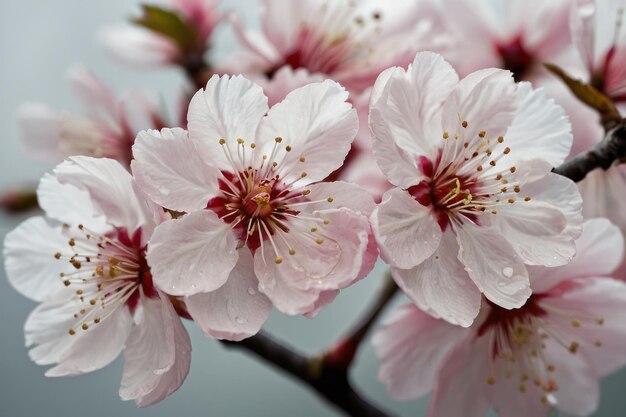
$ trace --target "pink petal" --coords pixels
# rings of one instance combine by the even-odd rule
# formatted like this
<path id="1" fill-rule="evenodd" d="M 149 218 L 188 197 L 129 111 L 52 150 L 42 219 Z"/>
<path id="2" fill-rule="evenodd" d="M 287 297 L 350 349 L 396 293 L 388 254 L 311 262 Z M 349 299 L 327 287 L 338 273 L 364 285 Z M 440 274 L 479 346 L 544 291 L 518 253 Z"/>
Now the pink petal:
<path id="1" fill-rule="evenodd" d="M 417 266 L 407 270 L 392 268 L 393 277 L 406 294 L 422 309 L 453 324 L 467 327 L 472 324 L 480 309 L 481 297 L 480 292 L 469 277 L 462 263 L 456 258 L 459 248 L 452 231 L 448 231 L 443 234 L 442 242 L 432 256 Z"/>
<path id="2" fill-rule="evenodd" d="M 145 407 L 157 403 L 178 389 L 183 382 L 189 371 L 191 356 L 191 344 L 189 336 L 171 303 L 163 293 L 161 299 L 142 298 L 142 321 L 134 327 L 127 344 L 125 351 L 125 360 L 123 376 L 119 393 L 122 400 L 135 400 L 138 406 Z"/>
<path id="3" fill-rule="evenodd" d="M 224 285 L 237 262 L 238 255 L 236 238 L 229 225 L 220 220 L 215 213 L 209 210 L 202 210 L 185 215 L 179 219 L 167 221 L 157 227 L 149 243 L 147 257 L 155 283 L 158 287 L 169 294 L 182 296 L 214 291 Z"/>
<path id="4" fill-rule="evenodd" d="M 218 193 L 217 179 L 221 176 L 218 170 L 205 164 L 201 158 L 194 144 L 188 137 L 186 131 L 178 129 L 164 129 L 160 132 L 153 130 L 140 132 L 133 148 L 132 172 L 140 188 L 154 201 L 164 207 L 178 211 L 189 212 L 206 208 L 208 202 L 213 194 Z"/>
<path id="5" fill-rule="evenodd" d="M 258 291 L 258 281 L 254 274 L 253 257 L 247 249 L 241 249 L 238 262 L 232 271 L 226 283 L 216 290 L 208 293 L 195 295 L 184 299 L 190 314 L 196 323 L 206 335 L 214 338 L 238 341 L 256 334 L 260 329 L 269 316 L 272 306 L 267 297 Z"/>
<path id="6" fill-rule="evenodd" d="M 131 230 L 135 230 L 143 225 L 146 220 L 146 206 L 139 201 L 133 189 L 131 181 L 132 177 L 118 162 L 111 159 L 78 156 L 70 158 L 56 167 L 54 171 L 60 184 L 69 184 L 88 192 L 96 209 L 106 217 L 108 223 Z"/>
<path id="7" fill-rule="evenodd" d="M 544 93 L 543 89 L 534 90 L 529 82 L 518 83 L 517 94 L 518 111 L 505 136 L 505 142 L 510 148 L 510 153 L 498 160 L 498 168 L 505 171 L 514 166 L 520 167 L 521 161 L 539 158 L 545 160 L 553 167 L 560 165 L 568 155 L 572 146 L 573 137 L 571 132 L 572 128 L 565 111 Z M 502 150 L 504 147 L 497 147 L 496 150 Z"/>
<path id="8" fill-rule="evenodd" d="M 419 397 L 429 392 L 432 388 L 437 374 L 446 356 L 467 333 L 465 330 L 428 316 L 412 305 L 404 305 L 395 309 L 392 316 L 386 320 L 384 325 L 374 334 L 372 342 L 381 363 L 378 375 L 379 380 L 385 384 L 390 395 L 394 398 L 400 400 L 407 400 Z"/>
<path id="9" fill-rule="evenodd" d="M 326 202 L 309 206 L 310 210 L 326 209 L 330 206 L 332 208 L 339 208 L 346 207 L 357 213 L 362 213 L 369 216 L 376 207 L 376 205 L 371 195 L 366 191 L 360 187 L 351 183 L 339 181 L 333 182 L 321 182 L 307 186 L 310 191 L 309 196 L 310 200 L 323 200 L 331 196 L 334 200 L 329 204 Z"/>
<path id="10" fill-rule="evenodd" d="M 59 132 L 61 115 L 48 106 L 38 103 L 27 103 L 20 107 L 18 113 L 18 121 L 23 145 L 28 155 L 43 159 L 58 160 L 63 157 L 60 147 L 60 141 Z"/>
<path id="11" fill-rule="evenodd" d="M 623 319 L 623 312 L 626 305 L 626 284 L 620 281 L 604 278 L 585 277 L 578 280 L 568 289 L 562 293 L 555 294 L 542 300 L 542 305 L 562 311 L 566 311 L 570 315 L 551 320 L 552 324 L 560 334 L 565 334 L 573 341 L 580 342 L 580 354 L 592 364 L 592 368 L 600 377 L 609 374 L 626 365 L 626 323 Z M 575 329 L 572 324 L 572 317 L 582 317 L 581 326 Z M 596 322 L 597 318 L 603 320 L 601 325 Z M 596 346 L 597 341 L 601 343 L 600 347 Z"/>
<path id="12" fill-rule="evenodd" d="M 488 356 L 483 353 L 488 350 L 484 336 L 480 342 L 469 342 L 461 343 L 443 359 L 443 363 L 437 377 L 429 405 L 427 417 L 449 417 L 453 416 L 474 417 L 485 417 L 490 404 L 487 395 L 487 379 L 489 372 Z"/>
<path id="13" fill-rule="evenodd" d="M 148 29 L 137 27 L 123 27 L 107 27 L 100 30 L 98 34 L 99 40 L 113 57 L 125 64 L 144 68 L 170 64 L 177 58 L 180 52 L 176 44 L 166 37 L 156 34 Z"/>
<path id="14" fill-rule="evenodd" d="M 312 182 L 322 180 L 341 166 L 349 150 L 358 130 L 358 118 L 351 104 L 347 102 L 348 94 L 344 88 L 335 82 L 327 80 L 321 83 L 310 84 L 293 91 L 281 102 L 272 107 L 267 116 L 260 125 L 258 135 L 258 153 L 270 155 L 275 144 L 274 140 L 278 137 L 282 137 L 281 150 L 289 146 L 293 149 L 278 160 L 278 171 L 286 181 L 298 179 L 302 171 L 307 173 L 305 182 Z"/>
<path id="15" fill-rule="evenodd" d="M 73 225 L 84 224 L 89 226 L 90 230 L 100 232 L 111 227 L 106 225 L 106 219 L 94 206 L 89 193 L 74 186 L 69 184 L 60 184 L 55 176 L 47 173 L 41 179 L 37 191 L 37 198 L 39 205 L 44 211 L 47 217 L 63 223 Z"/>
<path id="16" fill-rule="evenodd" d="M 372 215 L 372 225 L 383 259 L 397 268 L 408 269 L 420 264 L 431 256 L 437 249 L 441 241 L 442 231 L 430 209 L 420 204 L 405 191 L 397 188 L 385 193 L 381 202 Z"/>
<path id="17" fill-rule="evenodd" d="M 624 240 L 620 230 L 606 219 L 593 219 L 585 222 L 581 236 L 575 243 L 577 255 L 568 264 L 558 268 L 546 268 L 538 267 L 532 269 L 531 280 L 531 285 L 534 292 L 546 292 L 565 280 L 596 276 L 610 276 L 620 265 L 623 259 L 624 249 Z"/>
<path id="18" fill-rule="evenodd" d="M 517 88 L 510 72 L 492 68 L 477 71 L 462 79 L 446 100 L 442 110 L 442 129 L 448 132 L 451 137 L 459 136 L 468 140 L 472 140 L 477 137 L 480 131 L 485 131 L 488 137 L 494 139 L 505 134 L 514 119 L 517 108 Z M 462 121 L 468 121 L 467 127 L 463 128 Z"/>
<path id="19" fill-rule="evenodd" d="M 255 141 L 257 128 L 268 110 L 267 99 L 263 93 L 262 88 L 241 76 L 222 76 L 214 75 L 208 82 L 204 90 L 199 90 L 193 97 L 189 105 L 188 118 L 188 127 L 190 139 L 194 142 L 198 151 L 205 161 L 216 168 L 232 171 L 232 166 L 222 146 L 230 148 L 231 155 L 237 155 L 238 139 L 242 139 L 249 145 Z M 226 141 L 224 145 L 219 144 L 221 138 Z"/>
<path id="20" fill-rule="evenodd" d="M 52 297 L 65 289 L 58 274 L 73 269 L 66 261 L 55 259 L 55 253 L 67 247 L 68 238 L 63 236 L 61 226 L 50 222 L 42 217 L 34 217 L 25 221 L 15 229 L 6 235 L 4 242 L 4 265 L 9 283 L 19 292 L 32 300 L 39 301 Z"/>
<path id="21" fill-rule="evenodd" d="M 59 359 L 59 364 L 46 372 L 46 376 L 54 377 L 76 375 L 91 372 L 102 368 L 112 362 L 124 348 L 133 324 L 133 320 L 127 308 L 119 308 L 96 326 L 84 331 L 80 328 L 77 332 L 77 340 L 63 354 Z M 71 338 L 65 329 L 63 336 Z"/>
<path id="22" fill-rule="evenodd" d="M 469 275 L 482 293 L 492 302 L 506 309 L 519 308 L 525 303 L 531 293 L 529 282 L 528 273 L 525 266 L 506 239 L 496 230 L 467 222 L 455 228 L 460 248 L 459 255 L 459 260 L 464 264 Z"/>
<path id="23" fill-rule="evenodd" d="M 394 184 L 405 188 L 418 182 L 415 164 L 418 155 L 434 156 L 434 150 L 444 132 L 441 126 L 441 109 L 444 101 L 459 81 L 456 72 L 440 55 L 429 52 L 421 52 L 416 55 L 412 65 L 406 72 L 398 68 L 379 76 L 372 94 L 370 124 L 374 138 L 374 153 L 378 163 L 382 170 Z M 412 164 L 413 182 L 403 178 L 405 174 L 397 170 L 407 169 Z M 413 157 L 398 159 L 398 155 L 406 153 Z M 398 167 L 398 162 L 403 162 Z"/>

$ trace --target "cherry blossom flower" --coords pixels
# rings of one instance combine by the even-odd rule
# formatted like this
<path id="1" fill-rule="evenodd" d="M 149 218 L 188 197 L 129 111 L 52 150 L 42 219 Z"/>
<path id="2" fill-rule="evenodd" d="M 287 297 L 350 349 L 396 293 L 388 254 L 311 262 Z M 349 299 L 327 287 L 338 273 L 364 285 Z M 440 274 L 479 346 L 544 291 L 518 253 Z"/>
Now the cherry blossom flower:
<path id="1" fill-rule="evenodd" d="M 76 68 L 70 72 L 71 88 L 81 100 L 86 112 L 84 116 L 57 112 L 45 105 L 37 103 L 25 104 L 20 111 L 19 120 L 25 147 L 29 155 L 49 159 L 61 159 L 67 156 L 80 155 L 113 158 L 128 167 L 132 158 L 131 148 L 136 135 L 140 130 L 148 128 L 160 128 L 164 126 L 164 122 L 157 112 L 156 107 L 150 99 L 141 93 L 130 93 L 118 99 L 114 94 L 88 71 L 81 68 Z"/>
<path id="2" fill-rule="evenodd" d="M 450 33 L 454 35 L 455 47 L 448 57 L 460 74 L 465 75 L 482 68 L 494 67 L 508 69 L 519 79 L 528 79 L 537 68 L 545 61 L 554 62 L 555 58 L 572 44 L 569 26 L 570 11 L 575 0 L 533 0 L 529 1 L 489 0 L 442 0 L 442 11 Z"/>
<path id="3" fill-rule="evenodd" d="M 551 168 L 563 162 L 571 146 L 571 127 L 562 109 L 546 98 L 541 90 L 533 90 L 528 83 L 515 84 L 510 72 L 496 69 L 480 70 L 459 81 L 453 68 L 436 53 L 418 53 L 410 69 L 392 68 L 381 74 L 372 92 L 370 122 L 374 138 L 373 151 L 380 168 L 395 187 L 386 193 L 372 216 L 372 225 L 383 259 L 390 264 L 397 283 L 418 306 L 453 323 L 468 327 L 478 312 L 482 293 L 493 303 L 507 309 L 521 307 L 530 295 L 527 265 L 557 266 L 567 263 L 575 253 L 574 241 L 581 232 L 581 199 L 574 182 L 550 172 Z"/>
<path id="4" fill-rule="evenodd" d="M 168 0 L 168 8 L 177 13 L 193 34 L 189 51 L 183 51 L 180 46 L 171 38 L 150 29 L 140 26 L 115 26 L 103 28 L 100 33 L 101 41 L 113 56 L 126 64 L 143 67 L 181 63 L 190 58 L 188 54 L 192 53 L 201 56 L 209 46 L 214 31 L 223 18 L 223 14 L 218 10 L 219 0 Z"/>
<path id="5" fill-rule="evenodd" d="M 287 64 L 294 69 L 305 68 L 312 73 L 321 73 L 345 86 L 352 91 L 361 91 L 372 85 L 380 72 L 391 65 L 406 65 L 418 50 L 438 50 L 446 47 L 448 42 L 447 35 L 439 30 L 431 19 L 431 7 L 415 7 L 414 1 L 394 0 L 385 9 L 379 2 L 346 0 L 329 1 L 305 0 L 296 2 L 287 0 L 264 0 L 261 19 L 261 32 L 246 30 L 234 15 L 231 20 L 242 45 L 247 49 L 247 53 L 238 53 L 230 63 L 230 72 L 246 74 L 266 74 L 271 78 L 277 70 Z"/>
<path id="6" fill-rule="evenodd" d="M 387 386 L 391 396 L 400 399 L 411 399 L 433 391 L 427 417 L 452 416 L 483 417 L 491 405 L 501 417 L 547 416 L 552 407 L 569 414 L 584 416 L 592 414 L 597 407 L 599 398 L 598 379 L 626 365 L 626 325 L 621 315 L 626 305 L 626 284 L 608 277 L 622 260 L 624 245 L 620 230 L 605 219 L 595 219 L 585 223 L 584 233 L 577 242 L 578 254 L 570 264 L 556 268 L 534 267 L 531 274 L 533 294 L 525 306 L 515 310 L 506 310 L 486 301 L 479 320 L 467 330 L 425 314 L 413 305 L 402 305 L 374 337 L 374 345 L 381 362 L 379 377 Z"/>
<path id="7" fill-rule="evenodd" d="M 189 337 L 169 297 L 154 285 L 146 257 L 146 245 L 156 224 L 165 219 L 162 208 L 153 205 L 134 190 L 129 173 L 116 160 L 73 157 L 56 167 L 53 175 L 44 175 L 37 193 L 46 217 L 32 217 L 6 236 L 4 250 L 7 277 L 16 290 L 41 304 L 30 314 L 25 326 L 26 341 L 31 359 L 41 365 L 55 365 L 45 373 L 51 377 L 75 375 L 91 372 L 108 365 L 124 350 L 125 362 L 120 394 L 123 400 L 135 400 L 139 406 L 148 406 L 161 400 L 181 386 L 189 370 L 191 349 Z"/>
<path id="8" fill-rule="evenodd" d="M 225 324 L 218 333 L 196 318 L 199 314 L 209 321 L 226 316 L 224 307 L 204 300 L 219 299 L 232 313 L 232 323 L 249 324 L 248 335 L 257 331 L 269 313 L 270 303 L 250 304 L 249 297 L 264 293 L 279 310 L 288 314 L 313 313 L 332 300 L 338 291 L 366 275 L 373 266 L 377 253 L 367 217 L 375 205 L 372 198 L 357 187 L 343 182 L 325 183 L 318 182 L 340 166 L 357 131 L 358 121 L 345 90 L 332 80 L 308 85 L 294 91 L 269 110 L 261 87 L 242 77 L 215 76 L 191 100 L 188 117 L 189 137 L 181 130 L 146 131 L 140 134 L 135 145 L 132 169 L 138 183 L 155 202 L 169 209 L 187 213 L 178 219 L 160 224 L 150 242 L 148 256 L 156 284 L 172 295 L 185 296 L 191 314 L 207 334 L 216 337 L 242 338 L 247 334 L 233 332 Z M 226 299 L 221 295 L 225 290 L 237 294 Z"/>
<path id="9" fill-rule="evenodd" d="M 587 71 L 591 84 L 599 90 L 604 92 L 616 102 L 626 103 L 626 55 L 626 31 L 623 27 L 624 12 L 626 5 L 625 0 L 604 0 L 600 1 L 588 0 L 578 0 L 578 7 L 572 17 L 572 32 L 574 41 Z"/>

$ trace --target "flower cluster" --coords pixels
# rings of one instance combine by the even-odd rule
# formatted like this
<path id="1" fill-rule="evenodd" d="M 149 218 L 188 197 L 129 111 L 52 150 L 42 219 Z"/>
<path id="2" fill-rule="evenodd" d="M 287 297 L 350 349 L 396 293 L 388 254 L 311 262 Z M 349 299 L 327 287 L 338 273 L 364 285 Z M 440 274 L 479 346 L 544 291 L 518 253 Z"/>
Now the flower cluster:
<path id="1" fill-rule="evenodd" d="M 115 55 L 136 64 L 181 66 L 197 91 L 176 110 L 187 115 L 171 123 L 144 93 L 117 98 L 86 70 L 74 71 L 73 85 L 84 104 L 86 116 L 62 115 L 42 105 L 25 106 L 20 118 L 25 143 L 31 153 L 65 160 L 41 179 L 36 195 L 44 214 L 27 220 L 5 237 L 4 254 L 8 280 L 18 292 L 40 303 L 26 321 L 25 334 L 31 360 L 49 366 L 48 376 L 77 375 L 101 369 L 123 352 L 125 361 L 119 397 L 144 407 L 162 400 L 180 387 L 190 368 L 191 343 L 181 319 L 191 320 L 210 338 L 239 343 L 258 334 L 273 308 L 284 314 L 314 317 L 344 290 L 370 274 L 379 256 L 410 303 L 398 308 L 372 339 L 381 362 L 379 376 L 395 399 L 412 399 L 433 391 L 428 416 L 483 416 L 491 406 L 501 416 L 547 416 L 551 409 L 582 416 L 593 414 L 599 402 L 599 378 L 626 365 L 626 326 L 619 313 L 626 310 L 624 248 L 626 175 L 620 165 L 592 172 L 580 185 L 551 171 L 625 122 L 619 115 L 626 101 L 626 37 L 621 29 L 624 1 L 510 1 L 500 6 L 482 1 L 395 1 L 388 5 L 362 0 L 263 0 L 258 31 L 251 30 L 214 0 L 171 0 L 167 6 L 145 6 L 134 27 L 104 31 L 105 42 Z M 205 57 L 218 24 L 231 25 L 243 48 L 219 63 Z M 540 65 L 550 60 L 587 79 L 561 85 Z M 335 367 L 347 367 L 367 328 L 341 346 L 351 346 L 350 354 L 329 353 Z M 577 50 L 585 67 L 571 60 Z"/>

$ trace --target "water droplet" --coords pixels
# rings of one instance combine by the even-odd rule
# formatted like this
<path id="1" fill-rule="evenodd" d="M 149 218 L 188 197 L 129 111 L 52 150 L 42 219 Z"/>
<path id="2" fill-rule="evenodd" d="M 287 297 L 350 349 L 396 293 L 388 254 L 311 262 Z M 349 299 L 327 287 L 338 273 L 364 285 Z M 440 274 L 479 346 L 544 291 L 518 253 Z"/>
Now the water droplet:
<path id="1" fill-rule="evenodd" d="M 158 189 L 161 194 L 165 195 L 169 195 L 170 191 L 168 188 L 164 187 L 159 187 Z"/>
<path id="2" fill-rule="evenodd" d="M 239 316 L 237 316 L 236 318 L 235 316 L 235 321 L 239 324 L 243 324 L 247 323 L 247 320 L 246 319 Z"/>
<path id="3" fill-rule="evenodd" d="M 256 293 L 255 289 L 251 287 L 249 287 L 247 291 L 249 295 L 255 295 Z"/>
<path id="4" fill-rule="evenodd" d="M 196 285 L 195 284 L 191 284 L 191 288 L 194 289 L 196 288 Z"/>
<path id="5" fill-rule="evenodd" d="M 510 278 L 513 276 L 513 272 L 514 272 L 512 268 L 510 267 L 505 267 L 504 269 L 503 267 L 502 273 L 505 277 Z"/>
<path id="6" fill-rule="evenodd" d="M 171 287 L 172 290 L 176 289 L 176 287 L 177 286 L 173 285 Z"/>

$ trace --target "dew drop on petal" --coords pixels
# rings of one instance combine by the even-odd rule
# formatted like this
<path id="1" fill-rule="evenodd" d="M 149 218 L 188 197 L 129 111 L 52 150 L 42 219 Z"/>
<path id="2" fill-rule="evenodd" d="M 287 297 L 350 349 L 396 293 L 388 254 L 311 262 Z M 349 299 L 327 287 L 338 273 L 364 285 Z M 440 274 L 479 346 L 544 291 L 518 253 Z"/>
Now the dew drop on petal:
<path id="1" fill-rule="evenodd" d="M 168 188 L 164 187 L 159 187 L 158 189 L 161 194 L 165 195 L 169 195 L 170 191 Z"/>
<path id="2" fill-rule="evenodd" d="M 513 272 L 514 272 L 512 268 L 510 267 L 505 267 L 504 269 L 503 267 L 502 273 L 505 277 L 510 278 L 513 276 Z"/>

